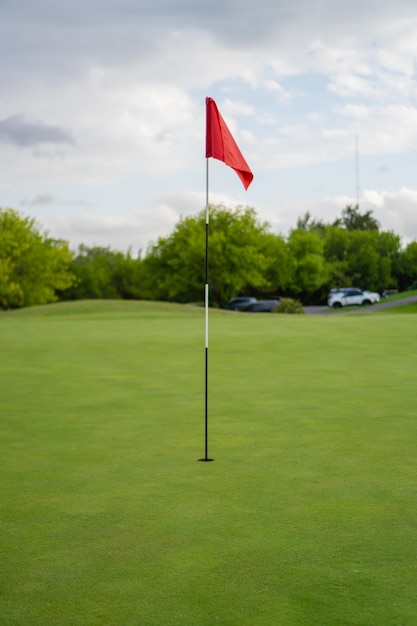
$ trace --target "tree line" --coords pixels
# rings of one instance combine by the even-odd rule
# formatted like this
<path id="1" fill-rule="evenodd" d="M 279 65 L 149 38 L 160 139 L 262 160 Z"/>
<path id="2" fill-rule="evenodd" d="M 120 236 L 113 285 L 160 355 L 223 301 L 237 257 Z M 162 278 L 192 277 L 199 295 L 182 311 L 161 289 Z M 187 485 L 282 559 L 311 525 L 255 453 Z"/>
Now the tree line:
<path id="1" fill-rule="evenodd" d="M 341 216 L 331 223 L 315 220 L 309 212 L 298 218 L 296 225 L 286 236 L 272 232 L 269 224 L 260 220 L 252 207 L 239 207 L 233 210 L 219 205 L 210 207 L 209 260 L 210 302 L 212 306 L 223 306 L 232 297 L 243 294 L 264 298 L 283 296 L 297 298 L 305 304 L 325 302 L 330 287 L 353 286 L 380 292 L 386 289 L 404 290 L 417 280 L 417 240 L 402 246 L 400 236 L 391 231 L 382 231 L 371 211 L 361 212 L 358 206 L 349 205 L 342 210 Z M 0 308 L 7 309 L 63 300 L 115 298 L 157 300 L 185 303 L 202 301 L 205 281 L 205 210 L 194 216 L 181 218 L 170 235 L 150 244 L 145 254 L 137 256 L 103 247 L 81 245 L 73 252 L 68 242 L 50 238 L 33 219 L 22 215 L 12 209 L 0 209 Z"/>

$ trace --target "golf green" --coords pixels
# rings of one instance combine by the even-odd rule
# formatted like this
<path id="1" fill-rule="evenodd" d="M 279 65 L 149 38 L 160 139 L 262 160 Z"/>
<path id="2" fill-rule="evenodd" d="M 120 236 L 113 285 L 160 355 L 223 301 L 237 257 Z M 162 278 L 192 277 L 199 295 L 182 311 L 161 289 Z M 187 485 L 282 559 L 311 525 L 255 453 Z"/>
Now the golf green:
<path id="1" fill-rule="evenodd" d="M 204 454 L 204 310 L 195 307 L 157 303 L 108 301 L 56 304 L 0 314 L 1 565 L 0 625 L 235 626 L 351 625 L 394 626 L 417 624 L 417 497 L 416 412 L 417 327 L 414 314 L 258 315 L 210 310 L 209 347 L 209 454 L 214 463 L 197 462 Z"/>

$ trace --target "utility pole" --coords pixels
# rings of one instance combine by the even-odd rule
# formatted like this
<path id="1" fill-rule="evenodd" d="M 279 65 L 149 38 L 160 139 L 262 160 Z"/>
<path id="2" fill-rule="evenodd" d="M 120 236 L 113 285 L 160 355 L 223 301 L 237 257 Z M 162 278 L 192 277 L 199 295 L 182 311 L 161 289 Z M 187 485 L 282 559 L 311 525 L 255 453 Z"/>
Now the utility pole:
<path id="1" fill-rule="evenodd" d="M 359 209 L 359 160 L 358 135 L 356 135 L 355 138 L 355 153 L 356 175 L 356 200 L 357 206 Z"/>

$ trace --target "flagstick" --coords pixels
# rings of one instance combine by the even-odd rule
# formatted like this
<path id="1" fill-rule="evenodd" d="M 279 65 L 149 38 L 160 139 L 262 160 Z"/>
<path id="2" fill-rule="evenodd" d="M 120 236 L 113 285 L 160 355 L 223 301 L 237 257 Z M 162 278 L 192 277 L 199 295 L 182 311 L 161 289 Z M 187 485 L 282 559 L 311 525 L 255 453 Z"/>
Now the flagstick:
<path id="1" fill-rule="evenodd" d="M 215 459 L 208 458 L 208 316 L 209 294 L 209 269 L 208 254 L 209 232 L 209 159 L 206 157 L 206 226 L 205 249 L 205 457 L 198 461 L 212 461 Z"/>
<path id="2" fill-rule="evenodd" d="M 236 171 L 246 190 L 251 183 L 253 175 L 228 128 L 217 108 L 216 104 L 212 98 L 207 97 L 206 100 L 206 269 L 205 292 L 205 458 L 199 459 L 199 461 L 213 461 L 214 459 L 208 458 L 208 317 L 209 295 L 209 280 L 208 275 L 209 271 L 208 254 L 209 230 L 209 158 L 212 157 L 221 161 Z M 225 151 L 225 144 L 227 148 Z"/>

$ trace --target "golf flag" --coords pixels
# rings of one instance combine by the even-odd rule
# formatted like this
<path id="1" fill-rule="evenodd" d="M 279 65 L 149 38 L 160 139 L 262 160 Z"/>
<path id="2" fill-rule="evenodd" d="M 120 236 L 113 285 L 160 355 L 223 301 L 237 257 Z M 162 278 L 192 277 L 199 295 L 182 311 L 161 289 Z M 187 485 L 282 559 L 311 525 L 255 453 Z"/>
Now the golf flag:
<path id="1" fill-rule="evenodd" d="M 253 175 L 220 113 L 215 102 L 212 98 L 206 97 L 206 208 L 205 269 L 206 273 L 204 298 L 205 302 L 205 457 L 198 460 L 207 462 L 215 460 L 208 457 L 208 319 L 209 297 L 209 257 L 208 253 L 209 243 L 209 158 L 212 157 L 222 161 L 236 171 L 246 190 L 253 179 Z"/>
<path id="2" fill-rule="evenodd" d="M 215 102 L 212 98 L 206 97 L 206 158 L 212 157 L 223 162 L 234 170 L 241 180 L 246 190 L 252 181 L 253 175 L 234 139 L 220 113 Z"/>

